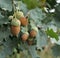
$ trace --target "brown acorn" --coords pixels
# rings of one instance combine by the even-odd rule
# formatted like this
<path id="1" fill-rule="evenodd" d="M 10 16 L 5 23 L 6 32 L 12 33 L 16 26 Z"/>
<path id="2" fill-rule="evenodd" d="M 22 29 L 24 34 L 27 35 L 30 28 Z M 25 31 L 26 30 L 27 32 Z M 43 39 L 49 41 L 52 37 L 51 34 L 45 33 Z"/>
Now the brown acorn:
<path id="1" fill-rule="evenodd" d="M 21 25 L 25 26 L 28 25 L 28 19 L 25 17 L 21 17 L 20 20 L 21 21 Z"/>
<path id="2" fill-rule="evenodd" d="M 18 35 L 20 31 L 20 27 L 18 26 L 11 26 L 11 32 L 14 36 Z"/>
<path id="3" fill-rule="evenodd" d="M 21 37 L 23 41 L 26 41 L 28 38 L 29 37 L 29 33 L 28 32 L 24 32 L 26 33 L 23 33 Z"/>
<path id="4" fill-rule="evenodd" d="M 20 30 L 20 25 L 21 25 L 20 21 L 15 18 L 15 19 L 11 21 L 11 27 L 10 28 L 12 35 L 17 36 L 19 34 Z"/>
<path id="5" fill-rule="evenodd" d="M 32 37 L 36 37 L 38 30 L 38 28 L 36 27 L 32 27 L 32 30 L 30 32 L 30 36 Z"/>
<path id="6" fill-rule="evenodd" d="M 33 43 L 33 39 L 29 39 L 27 40 L 28 44 L 28 45 L 32 45 Z"/>

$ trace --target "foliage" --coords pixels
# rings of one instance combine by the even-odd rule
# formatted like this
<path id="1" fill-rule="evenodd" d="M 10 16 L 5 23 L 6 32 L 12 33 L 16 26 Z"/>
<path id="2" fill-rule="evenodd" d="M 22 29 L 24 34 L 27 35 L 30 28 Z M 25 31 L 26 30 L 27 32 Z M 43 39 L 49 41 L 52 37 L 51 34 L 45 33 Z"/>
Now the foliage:
<path id="1" fill-rule="evenodd" d="M 13 54 L 16 56 L 21 52 L 23 54 L 24 58 L 29 58 L 30 55 L 32 58 L 39 58 L 41 57 L 37 54 L 37 50 L 42 50 L 42 47 L 46 46 L 47 44 L 48 46 L 48 40 L 47 42 L 48 36 L 49 35 L 51 37 L 56 38 L 54 39 L 59 40 L 59 35 L 60 33 L 54 32 L 53 28 L 49 29 L 50 27 L 47 29 L 47 27 L 53 25 L 53 26 L 51 27 L 56 26 L 57 30 L 58 28 L 59 30 L 60 26 L 57 25 L 59 25 L 57 21 L 59 21 L 57 19 L 59 19 L 59 13 L 60 15 L 59 11 L 60 13 L 59 8 L 60 10 L 59 6 L 60 6 L 59 4 L 58 7 L 55 8 L 56 10 L 56 12 L 52 13 L 52 14 L 48 12 L 49 13 L 44 12 L 46 11 L 42 9 L 45 7 L 48 7 L 49 9 L 49 6 L 50 5 L 50 9 L 55 7 L 53 6 L 57 3 L 56 2 L 55 0 L 30 0 L 26 1 L 28 0 L 17 1 L 17 0 L 15 2 L 18 9 L 19 7 L 19 10 L 23 11 L 23 12 L 25 16 L 28 12 L 29 14 L 29 18 L 28 16 L 29 20 L 32 20 L 33 24 L 35 24 L 38 28 L 39 29 L 37 34 L 36 38 L 35 42 L 36 41 L 35 45 L 29 45 L 25 42 L 21 42 L 21 40 L 20 40 L 15 37 L 12 38 L 10 35 L 11 34 L 10 29 L 10 23 L 8 17 L 13 14 L 13 6 L 11 5 L 13 5 L 11 0 L 1 0 L 0 3 L 0 36 L 1 34 L 0 39 L 1 43 L 0 44 L 2 44 L 4 48 L 1 52 L 0 54 L 0 58 L 5 58 L 6 55 L 11 55 L 9 56 L 10 58 L 12 53 L 12 57 L 13 58 L 14 57 Z M 15 54 L 12 52 L 14 52 L 13 49 L 16 48 L 17 49 L 17 53 Z M 47 5 L 46 3 L 50 4 L 49 5 Z M 54 14 L 55 16 L 56 17 L 53 16 Z M 60 19 L 59 22 L 60 24 Z M 20 57 L 15 57 L 18 58 Z M 21 58 L 23 58 L 22 56 Z M 55 20 L 56 19 L 56 22 Z M 32 26 L 32 23 L 31 24 Z M 18 45 L 19 44 L 21 45 Z"/>
<path id="2" fill-rule="evenodd" d="M 47 6 L 51 9 L 52 7 L 52 10 L 57 3 L 56 0 L 46 0 L 46 1 L 48 5 Z M 49 7 L 49 5 L 50 5 L 50 6 Z"/>

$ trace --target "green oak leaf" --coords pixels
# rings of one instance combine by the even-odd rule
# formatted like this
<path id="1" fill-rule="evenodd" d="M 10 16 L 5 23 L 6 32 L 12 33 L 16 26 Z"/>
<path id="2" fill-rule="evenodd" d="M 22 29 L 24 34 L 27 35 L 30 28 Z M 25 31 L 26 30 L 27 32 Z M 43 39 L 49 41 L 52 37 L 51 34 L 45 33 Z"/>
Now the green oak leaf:
<path id="1" fill-rule="evenodd" d="M 47 28 L 46 32 L 48 36 L 49 36 L 56 39 L 57 41 L 58 39 L 58 34 L 57 33 L 52 30 L 54 29 L 51 29 Z"/>

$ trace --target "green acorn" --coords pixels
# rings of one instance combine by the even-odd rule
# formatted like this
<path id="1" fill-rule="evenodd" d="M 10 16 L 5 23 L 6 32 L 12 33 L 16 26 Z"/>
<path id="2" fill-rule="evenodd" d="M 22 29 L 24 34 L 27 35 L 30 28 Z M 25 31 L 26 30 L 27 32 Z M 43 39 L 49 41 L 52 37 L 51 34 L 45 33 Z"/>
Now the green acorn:
<path id="1" fill-rule="evenodd" d="M 24 17 L 24 15 L 22 11 L 15 11 L 17 12 L 13 15 L 16 15 L 16 18 L 19 19 L 22 17 Z"/>
<path id="2" fill-rule="evenodd" d="M 13 19 L 13 18 L 12 14 L 11 16 L 8 17 L 10 21 L 11 20 Z"/>

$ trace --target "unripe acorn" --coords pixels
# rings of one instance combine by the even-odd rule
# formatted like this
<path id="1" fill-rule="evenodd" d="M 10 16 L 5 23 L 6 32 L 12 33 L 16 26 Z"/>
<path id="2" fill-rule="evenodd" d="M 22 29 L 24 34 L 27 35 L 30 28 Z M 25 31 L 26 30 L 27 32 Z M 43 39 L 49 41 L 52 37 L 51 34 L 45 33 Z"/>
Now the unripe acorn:
<path id="1" fill-rule="evenodd" d="M 32 28 L 30 32 L 30 36 L 32 37 L 36 37 L 38 30 L 38 28 L 36 27 L 32 27 Z"/>
<path id="2" fill-rule="evenodd" d="M 12 35 L 17 36 L 19 34 L 20 30 L 20 25 L 21 25 L 20 21 L 15 18 L 11 21 L 11 27 L 10 28 Z"/>
<path id="3" fill-rule="evenodd" d="M 29 33 L 28 32 L 24 32 L 26 33 L 23 33 L 21 37 L 23 41 L 26 41 L 28 38 L 29 37 Z"/>
<path id="4" fill-rule="evenodd" d="M 24 15 L 22 11 L 16 11 L 16 13 L 15 14 L 17 19 L 21 19 L 19 18 L 24 17 Z"/>
<path id="5" fill-rule="evenodd" d="M 25 26 L 28 25 L 28 19 L 25 17 L 21 17 L 20 20 L 21 21 L 21 25 Z"/>
<path id="6" fill-rule="evenodd" d="M 13 19 L 13 16 L 10 16 L 8 17 L 10 21 L 11 20 Z"/>

